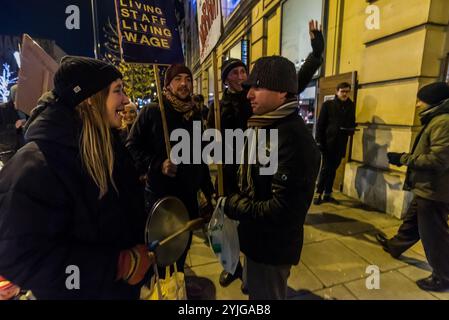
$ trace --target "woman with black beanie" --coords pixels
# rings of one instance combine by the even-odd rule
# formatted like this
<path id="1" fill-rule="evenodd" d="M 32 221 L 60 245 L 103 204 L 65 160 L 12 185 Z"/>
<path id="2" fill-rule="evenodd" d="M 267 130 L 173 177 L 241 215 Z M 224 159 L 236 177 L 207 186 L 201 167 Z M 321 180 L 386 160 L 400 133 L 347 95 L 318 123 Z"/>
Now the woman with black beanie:
<path id="1" fill-rule="evenodd" d="M 121 143 L 116 129 L 120 128 L 122 119 L 120 113 L 129 101 L 123 91 L 122 75 L 115 67 L 102 61 L 83 57 L 64 57 L 54 79 L 54 90 L 43 97 L 34 111 L 27 127 L 26 136 L 27 144 L 17 152 L 0 173 L 0 275 L 24 289 L 31 290 L 37 299 L 138 299 L 142 282 L 155 258 L 147 252 L 143 239 L 145 218 L 143 193 L 131 160 Z"/>

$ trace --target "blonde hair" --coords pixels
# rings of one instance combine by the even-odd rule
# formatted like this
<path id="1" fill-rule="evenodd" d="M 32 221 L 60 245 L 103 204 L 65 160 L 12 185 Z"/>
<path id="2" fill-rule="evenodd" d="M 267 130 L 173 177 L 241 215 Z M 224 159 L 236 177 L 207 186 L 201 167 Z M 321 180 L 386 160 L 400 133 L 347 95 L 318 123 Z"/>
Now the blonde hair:
<path id="1" fill-rule="evenodd" d="M 108 192 L 108 183 L 110 182 L 116 191 L 118 191 L 113 178 L 114 159 L 113 142 L 110 126 L 107 119 L 106 110 L 106 103 L 109 92 L 109 86 L 101 91 L 90 97 L 90 105 L 87 99 L 76 107 L 82 122 L 82 132 L 80 138 L 80 152 L 83 165 L 92 179 L 99 189 L 99 200 Z"/>

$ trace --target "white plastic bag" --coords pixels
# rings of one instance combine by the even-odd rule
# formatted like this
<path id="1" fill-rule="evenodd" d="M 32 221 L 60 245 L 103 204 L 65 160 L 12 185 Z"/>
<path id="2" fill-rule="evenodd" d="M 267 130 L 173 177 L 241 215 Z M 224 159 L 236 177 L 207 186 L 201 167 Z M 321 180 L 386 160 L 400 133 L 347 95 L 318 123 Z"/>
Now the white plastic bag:
<path id="1" fill-rule="evenodd" d="M 222 265 L 224 270 L 232 274 L 234 274 L 239 261 L 240 251 L 239 241 L 237 228 L 238 226 L 238 221 L 230 220 L 224 213 L 223 207 L 225 198 L 220 198 L 210 220 L 208 227 L 208 235 L 210 246 Z"/>

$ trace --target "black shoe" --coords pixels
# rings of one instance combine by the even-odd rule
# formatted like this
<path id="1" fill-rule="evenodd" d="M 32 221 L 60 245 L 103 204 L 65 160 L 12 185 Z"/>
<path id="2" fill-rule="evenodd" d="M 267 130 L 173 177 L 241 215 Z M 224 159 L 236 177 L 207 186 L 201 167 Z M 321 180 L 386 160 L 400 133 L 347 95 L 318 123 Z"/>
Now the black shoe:
<path id="1" fill-rule="evenodd" d="M 389 239 L 388 239 L 382 234 L 378 233 L 375 237 L 376 239 L 381 245 L 383 249 L 383 250 L 390 254 L 393 258 L 397 259 L 402 254 L 398 254 L 392 251 L 390 248 L 388 243 Z"/>
<path id="2" fill-rule="evenodd" d="M 426 291 L 430 291 L 439 292 L 448 291 L 449 289 L 449 281 L 439 278 L 433 274 L 428 277 L 417 281 L 416 282 L 419 288 Z"/>
<path id="3" fill-rule="evenodd" d="M 339 201 L 334 198 L 329 194 L 330 195 L 326 194 L 323 197 L 322 203 L 323 202 L 327 202 L 335 204 L 339 204 Z"/>
<path id="4" fill-rule="evenodd" d="M 240 273 L 236 271 L 234 275 L 225 271 L 221 271 L 223 272 L 220 275 L 219 282 L 222 287 L 226 287 L 230 285 L 234 280 L 241 278 L 241 273 Z"/>
<path id="5" fill-rule="evenodd" d="M 315 205 L 320 205 L 322 202 L 322 197 L 321 199 L 322 195 L 319 193 L 318 193 L 314 196 L 313 203 Z"/>

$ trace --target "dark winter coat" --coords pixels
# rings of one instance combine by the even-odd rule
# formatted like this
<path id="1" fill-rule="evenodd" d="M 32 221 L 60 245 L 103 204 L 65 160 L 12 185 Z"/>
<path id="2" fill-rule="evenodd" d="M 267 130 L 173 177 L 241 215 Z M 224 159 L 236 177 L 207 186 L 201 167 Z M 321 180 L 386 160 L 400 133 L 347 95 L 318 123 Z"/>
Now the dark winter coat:
<path id="1" fill-rule="evenodd" d="M 255 262 L 273 265 L 298 264 L 303 246 L 304 223 L 314 192 L 315 184 L 320 165 L 321 155 L 315 142 L 310 132 L 302 119 L 297 113 L 293 114 L 284 118 L 264 129 L 278 129 L 278 171 L 273 175 L 259 175 L 257 165 L 252 172 L 254 187 L 254 197 L 240 192 L 227 198 L 225 212 L 231 217 L 240 221 L 239 229 L 240 250 Z M 298 94 L 304 90 L 322 63 L 322 59 L 310 54 L 298 73 Z"/>
<path id="2" fill-rule="evenodd" d="M 145 220 L 143 192 L 129 155 L 114 133 L 115 149 L 114 179 L 119 192 L 118 195 L 110 184 L 108 194 L 98 200 L 99 190 L 83 168 L 78 147 L 82 123 L 74 110 L 59 103 L 50 95 L 41 104 L 39 111 L 34 114 L 26 134 L 27 143 L 7 164 L 0 173 L 0 274 L 25 289 L 30 289 L 38 299 L 138 299 L 140 286 L 131 286 L 122 281 L 116 281 L 118 258 L 121 250 L 130 248 L 139 243 L 143 243 L 144 225 Z M 80 290 L 70 290 L 66 289 L 66 281 L 71 272 L 66 270 L 70 266 L 77 266 L 80 273 Z"/>
<path id="3" fill-rule="evenodd" d="M 238 228 L 241 251 L 255 262 L 273 265 L 298 264 L 303 244 L 304 223 L 314 192 L 315 182 L 318 174 L 320 163 L 320 153 L 312 136 L 301 117 L 295 113 L 278 121 L 271 126 L 263 129 L 278 129 L 278 171 L 273 175 L 258 175 L 258 165 L 253 165 L 252 174 L 255 195 L 254 199 L 244 194 L 235 194 L 226 200 L 225 211 L 228 216 L 241 222 Z"/>
<path id="4" fill-rule="evenodd" d="M 431 200 L 449 203 L 449 99 L 441 104 L 420 114 L 421 120 L 423 127 L 415 142 L 411 154 L 404 154 L 401 158 L 401 163 L 408 167 L 404 189 L 413 191 L 419 197 Z"/>
<path id="5" fill-rule="evenodd" d="M 221 123 L 221 131 L 223 139 L 224 140 L 226 129 L 242 129 L 244 132 L 247 128 L 247 121 L 252 114 L 252 110 L 250 102 L 247 98 L 248 91 L 244 90 L 238 93 L 231 93 L 227 88 L 223 94 L 222 100 L 220 101 Z M 237 174 L 239 164 L 223 164 L 223 177 L 224 195 L 229 195 L 238 191 Z M 208 120 L 208 128 L 215 128 L 215 114 L 214 105 L 212 104 L 209 109 Z M 233 159 L 235 159 L 236 150 L 232 144 L 226 144 L 223 149 L 223 156 L 229 152 L 229 153 L 233 154 Z"/>
<path id="6" fill-rule="evenodd" d="M 139 113 L 136 121 L 131 129 L 126 145 L 134 159 L 136 167 L 141 175 L 147 174 L 147 182 L 146 189 L 153 194 L 153 198 L 159 198 L 171 195 L 179 198 L 186 206 L 189 211 L 191 219 L 198 217 L 198 209 L 197 192 L 201 189 L 208 199 L 213 195 L 213 186 L 211 180 L 208 166 L 202 162 L 201 157 L 201 164 L 193 164 L 192 158 L 190 164 L 178 164 L 176 177 L 172 178 L 162 174 L 162 164 L 167 158 L 161 114 L 158 104 L 153 104 L 143 108 Z M 193 140 L 193 120 L 198 121 L 199 128 L 202 129 L 201 114 L 196 114 L 191 121 L 184 119 L 183 115 L 175 110 L 168 100 L 164 99 L 164 103 L 169 133 L 176 129 L 184 129 L 189 133 L 191 145 Z M 171 142 L 172 148 L 178 142 Z M 190 157 L 193 157 L 192 151 Z"/>
<path id="7" fill-rule="evenodd" d="M 320 146 L 321 150 L 335 155 L 340 158 L 344 157 L 346 153 L 346 149 L 348 138 L 354 131 L 348 129 L 354 129 L 356 125 L 355 120 L 355 104 L 349 99 L 344 102 L 337 98 L 337 95 L 334 100 L 329 100 L 323 103 L 317 124 L 316 135 L 316 139 Z"/>
<path id="8" fill-rule="evenodd" d="M 251 104 L 247 97 L 248 91 L 246 90 L 236 93 L 231 93 L 229 89 L 225 89 L 222 98 L 220 102 L 221 122 L 221 126 L 222 130 L 227 129 L 239 129 L 246 130 L 247 126 L 247 122 L 249 118 L 252 114 Z M 208 128 L 215 128 L 215 112 L 213 104 L 210 105 L 207 121 Z"/>

